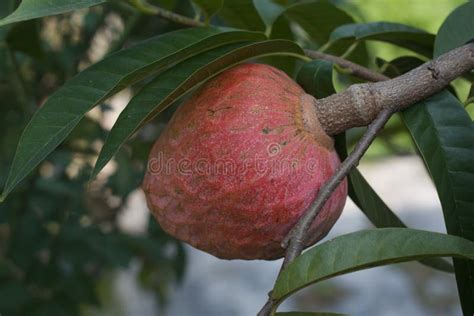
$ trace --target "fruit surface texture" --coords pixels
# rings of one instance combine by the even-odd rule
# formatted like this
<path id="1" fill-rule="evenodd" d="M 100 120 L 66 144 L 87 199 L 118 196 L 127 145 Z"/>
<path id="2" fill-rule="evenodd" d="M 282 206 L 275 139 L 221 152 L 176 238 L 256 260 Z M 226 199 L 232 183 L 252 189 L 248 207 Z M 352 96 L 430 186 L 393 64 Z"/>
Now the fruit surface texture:
<path id="1" fill-rule="evenodd" d="M 227 259 L 277 259 L 285 254 L 280 242 L 310 205 L 320 188 L 331 176 L 340 163 L 331 139 L 319 125 L 314 108 L 315 100 L 283 72 L 270 66 L 261 64 L 242 64 L 228 70 L 209 81 L 180 106 L 152 148 L 143 186 L 149 208 L 163 229 L 173 236 L 215 256 Z M 340 216 L 347 196 L 347 184 L 345 179 L 338 187 L 310 227 L 309 246 L 324 237 Z"/>

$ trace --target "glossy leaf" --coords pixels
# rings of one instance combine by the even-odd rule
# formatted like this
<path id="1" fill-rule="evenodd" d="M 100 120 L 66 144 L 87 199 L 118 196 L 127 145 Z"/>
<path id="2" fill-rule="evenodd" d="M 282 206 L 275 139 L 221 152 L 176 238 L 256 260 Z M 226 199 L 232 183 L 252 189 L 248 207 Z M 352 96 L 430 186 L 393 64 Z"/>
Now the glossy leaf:
<path id="1" fill-rule="evenodd" d="M 312 2 L 297 4 L 291 6 L 285 9 L 278 19 L 285 17 L 290 20 L 295 22 L 305 30 L 309 37 L 313 40 L 313 44 L 319 46 L 325 44 L 329 39 L 332 31 L 342 24 L 352 23 L 353 19 L 347 13 L 328 1 L 312 1 Z"/>
<path id="2" fill-rule="evenodd" d="M 353 41 L 349 39 L 344 39 L 331 44 L 330 46 L 325 46 L 330 38 L 331 33 L 341 25 L 353 23 L 353 18 L 346 12 L 330 1 L 312 1 L 295 4 L 287 7 L 274 22 L 271 31 L 270 38 L 278 38 L 282 23 L 287 25 L 291 22 L 297 23 L 305 32 L 307 36 L 300 37 L 300 40 L 308 41 L 308 47 L 313 48 L 326 47 L 326 52 L 338 56 L 345 54 L 347 59 L 351 60 L 357 63 L 365 64 L 368 57 L 365 44 L 361 43 L 353 47 Z"/>
<path id="3" fill-rule="evenodd" d="M 283 5 L 272 0 L 253 0 L 254 5 L 264 23 L 266 24 L 267 28 L 270 28 L 278 17 L 285 9 Z"/>
<path id="4" fill-rule="evenodd" d="M 209 22 L 209 19 L 213 16 L 222 8 L 224 1 L 225 0 L 192 0 L 192 1 L 200 10 L 203 14 L 205 18 L 206 22 Z"/>
<path id="5" fill-rule="evenodd" d="M 398 217 L 384 202 L 377 194 L 363 177 L 356 168 L 348 175 L 348 192 L 349 196 L 353 201 L 375 226 L 380 228 L 389 227 L 407 227 Z M 297 82 L 310 94 L 318 98 L 324 98 L 336 92 L 332 84 L 333 70 L 333 63 L 321 60 L 313 60 L 302 67 L 297 77 Z M 421 263 L 446 272 L 452 272 L 453 268 L 451 264 L 440 258 L 431 258 L 420 261 Z M 343 161 L 347 156 L 347 151 L 345 137 L 345 132 L 336 138 L 336 146 L 339 156 Z"/>
<path id="6" fill-rule="evenodd" d="M 295 69 L 298 62 L 298 60 L 291 58 L 287 56 L 271 56 L 263 59 L 262 58 L 262 62 L 273 66 L 287 73 L 290 77 L 294 77 L 295 73 Z M 285 18 L 279 20 L 271 25 L 271 32 L 269 36 L 272 39 L 284 39 L 288 40 L 295 41 L 295 36 L 290 26 L 291 22 Z M 270 29 L 267 28 L 268 33 Z"/>
<path id="7" fill-rule="evenodd" d="M 35 167 L 62 142 L 88 111 L 98 104 L 118 91 L 147 77 L 201 52 L 230 43 L 254 40 L 261 40 L 266 37 L 261 33 L 232 30 L 221 30 L 213 28 L 192 28 L 168 33 L 148 40 L 128 49 L 116 53 L 90 67 L 70 80 L 55 93 L 48 100 L 35 114 L 22 134 L 3 194 L 3 198 Z"/>
<path id="8" fill-rule="evenodd" d="M 380 228 L 382 229 L 364 230 L 340 236 L 316 246 L 307 251 L 297 258 L 279 275 L 272 294 L 272 298 L 280 302 L 288 296 L 298 290 L 314 283 L 336 276 L 373 267 L 439 256 L 454 256 L 469 259 L 474 259 L 474 243 L 459 237 L 439 233 L 403 228 Z"/>
<path id="9" fill-rule="evenodd" d="M 331 44 L 343 40 L 352 39 L 353 41 L 368 40 L 373 40 L 385 42 L 409 49 L 427 57 L 431 58 L 434 44 L 435 36 L 422 30 L 402 24 L 385 22 L 373 22 L 369 23 L 359 23 L 343 25 L 334 30 L 330 37 Z"/>
<path id="10" fill-rule="evenodd" d="M 434 58 L 457 47 L 461 46 L 474 39 L 474 1 L 469 1 L 462 5 L 452 12 L 446 19 L 441 26 L 436 37 L 434 48 Z"/>
<path id="11" fill-rule="evenodd" d="M 461 236 L 474 241 L 474 195 L 472 191 L 474 187 L 474 125 L 460 102 L 448 92 L 444 91 L 402 112 L 402 117 L 412 136 L 419 150 L 432 177 L 440 198 L 448 234 Z M 466 260 L 454 259 L 454 265 L 457 282 L 464 314 L 474 314 L 474 263 Z"/>
<path id="12" fill-rule="evenodd" d="M 225 0 L 223 5 L 221 9 L 217 15 L 225 21 L 229 26 L 251 30 L 261 31 L 265 31 L 265 25 L 257 10 L 256 9 L 252 0 Z"/>
<path id="13" fill-rule="evenodd" d="M 143 88 L 130 102 L 120 115 L 110 133 L 99 156 L 92 177 L 96 175 L 117 152 L 124 142 L 141 126 L 191 89 L 211 77 L 236 64 L 248 59 L 273 54 L 283 54 L 296 56 L 304 54 L 300 47 L 293 42 L 282 40 L 269 40 L 251 44 L 235 44 L 215 49 L 202 54 L 183 62 L 159 76 Z"/>
<path id="14" fill-rule="evenodd" d="M 297 81 L 304 89 L 307 93 L 312 95 L 318 99 L 326 97 L 336 92 L 333 86 L 332 81 L 333 67 L 333 63 L 328 61 L 322 60 L 313 60 L 313 61 L 306 63 L 300 70 L 297 77 Z"/>
<path id="15" fill-rule="evenodd" d="M 36 0 L 22 0 L 22 1 L 16 10 L 6 17 L 0 20 L 0 26 L 12 23 L 33 19 L 41 17 L 59 14 L 104 3 L 106 1 L 104 0 L 50 0 L 46 1 Z"/>

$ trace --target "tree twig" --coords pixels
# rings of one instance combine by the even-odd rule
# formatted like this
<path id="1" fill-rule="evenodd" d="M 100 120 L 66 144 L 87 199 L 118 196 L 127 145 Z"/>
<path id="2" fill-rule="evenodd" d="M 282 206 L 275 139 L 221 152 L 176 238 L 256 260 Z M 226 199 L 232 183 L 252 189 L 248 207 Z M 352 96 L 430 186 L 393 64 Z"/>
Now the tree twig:
<path id="1" fill-rule="evenodd" d="M 144 0 L 128 0 L 139 12 L 150 15 L 155 15 L 178 24 L 179 24 L 191 27 L 196 27 L 205 26 L 205 23 L 198 20 L 195 20 L 190 18 L 156 6 L 149 3 Z"/>
<path id="2" fill-rule="evenodd" d="M 333 62 L 341 67 L 349 70 L 350 74 L 365 80 L 373 82 L 381 81 L 390 79 L 384 75 L 372 70 L 352 62 L 341 57 L 336 56 L 316 51 L 305 49 L 304 51 L 307 56 L 314 59 L 321 59 Z"/>
<path id="3" fill-rule="evenodd" d="M 354 149 L 348 157 L 342 162 L 333 175 L 321 188 L 317 195 L 316 199 L 311 206 L 300 219 L 296 225 L 291 230 L 282 243 L 282 247 L 287 249 L 286 255 L 283 264 L 283 268 L 286 268 L 302 251 L 304 247 L 306 239 L 305 235 L 309 227 L 319 212 L 323 207 L 334 191 L 344 178 L 358 165 L 360 160 L 368 148 L 390 117 L 394 110 L 388 108 L 379 113 L 375 120 L 369 125 L 367 130 L 359 141 Z"/>

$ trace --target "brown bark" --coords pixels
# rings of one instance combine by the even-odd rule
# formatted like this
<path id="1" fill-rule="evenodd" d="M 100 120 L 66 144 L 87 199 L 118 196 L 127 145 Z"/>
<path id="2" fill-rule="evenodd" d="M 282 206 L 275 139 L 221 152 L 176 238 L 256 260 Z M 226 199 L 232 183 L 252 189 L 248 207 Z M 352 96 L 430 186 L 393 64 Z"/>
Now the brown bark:
<path id="1" fill-rule="evenodd" d="M 352 127 L 365 126 L 371 123 L 382 110 L 387 109 L 398 111 L 408 107 L 442 90 L 453 80 L 474 68 L 474 43 L 470 43 L 446 53 L 398 77 L 384 81 L 372 83 L 354 84 L 344 91 L 316 101 L 315 106 L 321 124 L 329 135 L 335 135 Z"/>

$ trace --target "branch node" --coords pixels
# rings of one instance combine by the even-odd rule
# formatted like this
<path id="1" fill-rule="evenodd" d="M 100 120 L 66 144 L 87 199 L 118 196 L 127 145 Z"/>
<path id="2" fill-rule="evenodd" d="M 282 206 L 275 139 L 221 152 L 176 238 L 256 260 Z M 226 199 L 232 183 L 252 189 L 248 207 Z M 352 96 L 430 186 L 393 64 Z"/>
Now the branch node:
<path id="1" fill-rule="evenodd" d="M 428 65 L 427 68 L 432 74 L 432 78 L 436 80 L 438 80 L 440 75 L 440 72 L 435 65 Z"/>

